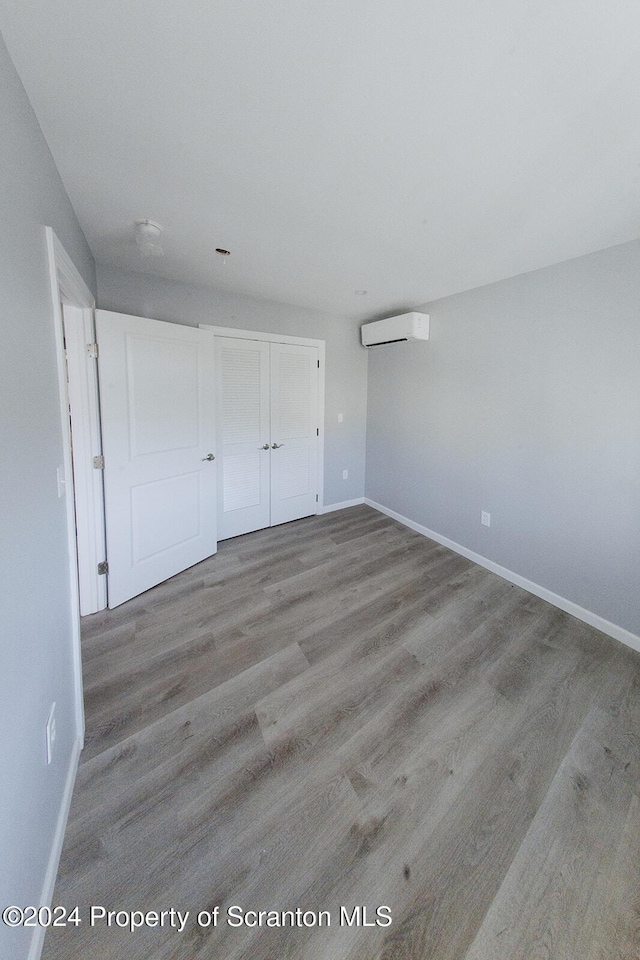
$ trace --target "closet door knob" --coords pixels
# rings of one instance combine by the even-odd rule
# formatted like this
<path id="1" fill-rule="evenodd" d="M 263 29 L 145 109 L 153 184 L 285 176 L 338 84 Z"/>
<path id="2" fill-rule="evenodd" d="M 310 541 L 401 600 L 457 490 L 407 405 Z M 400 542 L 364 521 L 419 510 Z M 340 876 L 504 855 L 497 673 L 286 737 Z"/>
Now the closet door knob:
<path id="1" fill-rule="evenodd" d="M 210 453 L 205 457 L 201 459 L 204 461 L 211 461 L 215 460 L 215 456 L 211 453 Z"/>
<path id="2" fill-rule="evenodd" d="M 283 444 L 272 443 L 272 449 L 277 449 L 285 445 Z"/>
<path id="3" fill-rule="evenodd" d="M 265 450 L 269 450 L 270 446 L 268 443 L 264 443 L 260 449 Z"/>

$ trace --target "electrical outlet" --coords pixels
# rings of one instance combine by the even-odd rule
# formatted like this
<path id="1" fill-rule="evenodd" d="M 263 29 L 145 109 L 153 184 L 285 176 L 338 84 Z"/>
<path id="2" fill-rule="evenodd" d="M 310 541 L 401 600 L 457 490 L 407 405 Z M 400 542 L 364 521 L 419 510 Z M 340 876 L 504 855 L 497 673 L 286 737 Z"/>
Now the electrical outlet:
<path id="1" fill-rule="evenodd" d="M 342 423 L 343 421 L 343 415 L 342 413 L 338 413 L 338 417 L 337 418 L 339 423 Z"/>
<path id="2" fill-rule="evenodd" d="M 348 470 L 344 469 L 346 470 L 343 470 L 342 475 L 343 480 L 349 479 L 348 478 Z"/>
<path id="3" fill-rule="evenodd" d="M 491 517 L 490 513 L 485 511 L 481 511 L 481 524 L 489 527 L 490 525 Z"/>
<path id="4" fill-rule="evenodd" d="M 52 705 L 46 727 L 46 763 L 51 764 L 53 757 L 53 749 L 56 738 L 57 730 L 56 731 L 55 701 Z"/>

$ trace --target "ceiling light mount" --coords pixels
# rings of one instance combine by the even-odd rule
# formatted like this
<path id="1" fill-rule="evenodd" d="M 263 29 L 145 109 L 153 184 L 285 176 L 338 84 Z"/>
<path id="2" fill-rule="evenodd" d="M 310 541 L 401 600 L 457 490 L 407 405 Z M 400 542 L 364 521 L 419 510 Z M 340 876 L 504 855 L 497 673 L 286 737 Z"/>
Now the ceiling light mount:
<path id="1" fill-rule="evenodd" d="M 136 243 L 141 254 L 146 257 L 153 256 L 162 256 L 164 253 L 160 240 L 163 230 L 162 225 L 150 219 L 141 219 L 135 221 L 134 226 Z"/>

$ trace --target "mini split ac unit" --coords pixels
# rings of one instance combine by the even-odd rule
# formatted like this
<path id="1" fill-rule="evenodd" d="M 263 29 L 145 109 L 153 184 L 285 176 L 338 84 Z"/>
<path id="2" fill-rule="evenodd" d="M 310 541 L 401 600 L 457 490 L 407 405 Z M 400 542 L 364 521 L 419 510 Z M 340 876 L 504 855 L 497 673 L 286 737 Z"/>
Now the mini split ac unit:
<path id="1" fill-rule="evenodd" d="M 366 347 L 404 341 L 420 340 L 425 341 L 429 339 L 429 315 L 413 312 L 365 324 L 361 328 L 362 344 Z"/>

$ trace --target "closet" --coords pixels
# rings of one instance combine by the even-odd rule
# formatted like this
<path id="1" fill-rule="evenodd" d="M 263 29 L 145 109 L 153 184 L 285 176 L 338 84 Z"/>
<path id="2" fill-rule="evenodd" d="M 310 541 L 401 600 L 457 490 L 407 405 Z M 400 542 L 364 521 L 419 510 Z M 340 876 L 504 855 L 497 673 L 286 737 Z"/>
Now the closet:
<path id="1" fill-rule="evenodd" d="M 322 506 L 322 447 L 324 342 L 205 326 L 200 328 L 100 310 L 96 312 L 97 348 L 90 344 L 94 358 L 98 354 L 103 455 L 93 458 L 93 468 L 103 471 L 106 545 L 106 559 L 99 564 L 99 575 L 108 577 L 108 604 L 112 608 L 217 552 L 217 541 L 315 514 Z"/>
<path id="2" fill-rule="evenodd" d="M 286 342 L 273 342 L 230 336 L 215 336 L 216 427 L 218 459 L 218 536 L 220 540 L 316 514 L 318 507 L 318 439 L 320 431 L 319 402 L 319 347 Z"/>

